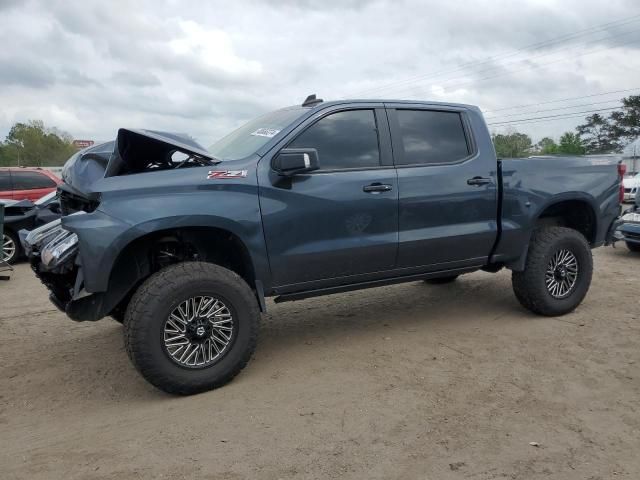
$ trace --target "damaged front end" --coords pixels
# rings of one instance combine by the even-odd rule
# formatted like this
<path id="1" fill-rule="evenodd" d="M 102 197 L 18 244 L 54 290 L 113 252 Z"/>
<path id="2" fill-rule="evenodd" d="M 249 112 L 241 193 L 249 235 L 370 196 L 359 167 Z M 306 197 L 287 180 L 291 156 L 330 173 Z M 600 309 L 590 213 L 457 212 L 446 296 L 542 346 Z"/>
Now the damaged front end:
<path id="1" fill-rule="evenodd" d="M 120 129 L 116 140 L 79 152 L 67 161 L 63 170 L 63 183 L 58 189 L 62 218 L 28 232 L 22 230 L 21 241 L 34 272 L 50 292 L 50 301 L 75 321 L 94 321 L 111 314 L 117 309 L 136 279 L 148 273 L 148 267 L 125 261 L 114 277 L 114 284 L 109 284 L 113 256 L 120 252 L 118 248 L 108 249 L 132 228 L 122 211 L 115 214 L 102 204 L 107 189 L 112 198 L 122 192 L 138 192 L 145 181 L 124 180 L 126 176 L 170 170 L 181 171 L 191 167 L 215 165 L 218 161 L 188 136 L 142 130 Z"/>
<path id="2" fill-rule="evenodd" d="M 79 277 L 76 262 L 78 250 L 78 235 L 67 230 L 62 225 L 61 220 L 56 220 L 30 231 L 23 241 L 23 246 L 28 257 L 33 270 L 43 283 L 50 291 L 50 299 L 60 310 L 65 311 L 68 303 L 80 294 L 77 287 Z M 80 211 L 71 215 L 83 214 L 86 212 Z"/>

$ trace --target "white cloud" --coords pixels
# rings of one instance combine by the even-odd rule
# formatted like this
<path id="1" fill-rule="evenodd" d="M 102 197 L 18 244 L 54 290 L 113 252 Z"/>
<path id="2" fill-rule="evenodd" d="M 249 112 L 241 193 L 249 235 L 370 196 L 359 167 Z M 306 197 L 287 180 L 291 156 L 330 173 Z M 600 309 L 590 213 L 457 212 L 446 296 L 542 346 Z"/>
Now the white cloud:
<path id="1" fill-rule="evenodd" d="M 78 137 L 104 139 L 113 137 L 118 127 L 131 126 L 188 132 L 208 144 L 242 122 L 265 111 L 301 101 L 311 92 L 327 99 L 351 97 L 413 98 L 472 103 L 488 110 L 640 86 L 635 79 L 640 68 L 640 18 L 633 18 L 635 1 L 558 0 L 441 2 L 412 0 L 343 1 L 183 2 L 172 0 L 111 1 L 35 0 L 24 2 L 1 2 L 0 62 L 0 137 L 4 136 L 14 122 L 37 117 Z M 521 125 L 517 128 L 538 138 L 545 135 L 556 136 L 579 123 L 580 119 Z M 553 49 L 543 47 L 517 52 L 521 47 L 563 36 L 567 37 Z M 627 18 L 625 22 L 571 37 L 571 33 Z M 532 112 L 531 108 L 507 112 Z"/>

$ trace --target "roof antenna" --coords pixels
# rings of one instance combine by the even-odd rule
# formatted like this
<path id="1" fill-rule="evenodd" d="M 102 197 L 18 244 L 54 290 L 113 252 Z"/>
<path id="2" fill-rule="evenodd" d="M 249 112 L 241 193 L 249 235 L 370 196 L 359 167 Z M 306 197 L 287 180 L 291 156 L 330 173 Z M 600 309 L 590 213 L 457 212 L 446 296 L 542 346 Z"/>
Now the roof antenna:
<path id="1" fill-rule="evenodd" d="M 303 107 L 307 107 L 316 105 L 323 102 L 323 99 L 318 99 L 315 94 L 310 94 L 305 100 L 302 104 Z"/>

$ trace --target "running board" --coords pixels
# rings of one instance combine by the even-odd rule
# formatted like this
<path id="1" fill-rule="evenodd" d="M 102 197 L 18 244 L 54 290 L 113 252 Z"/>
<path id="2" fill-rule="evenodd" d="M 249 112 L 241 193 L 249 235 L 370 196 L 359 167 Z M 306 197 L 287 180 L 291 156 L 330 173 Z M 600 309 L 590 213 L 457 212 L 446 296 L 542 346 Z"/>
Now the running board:
<path id="1" fill-rule="evenodd" d="M 395 284 L 428 279 L 473 272 L 479 270 L 482 266 L 475 266 L 428 273 L 413 274 L 406 276 L 387 278 L 352 284 L 341 285 L 290 293 L 280 295 L 274 298 L 274 303 L 280 303 L 290 301 L 300 300 L 313 297 L 371 288 Z"/>

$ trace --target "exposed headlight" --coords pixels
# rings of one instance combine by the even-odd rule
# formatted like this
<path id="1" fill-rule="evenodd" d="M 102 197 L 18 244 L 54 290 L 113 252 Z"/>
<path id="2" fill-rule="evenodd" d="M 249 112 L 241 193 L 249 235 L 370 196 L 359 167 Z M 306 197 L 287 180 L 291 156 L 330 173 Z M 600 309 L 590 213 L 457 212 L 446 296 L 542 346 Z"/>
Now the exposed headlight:
<path id="1" fill-rule="evenodd" d="M 624 222 L 629 222 L 640 223 L 640 214 L 638 213 L 627 213 L 620 218 Z"/>
<path id="2" fill-rule="evenodd" d="M 76 253 L 78 249 L 78 235 L 63 229 L 60 233 L 44 247 L 41 253 L 41 259 L 43 266 L 49 269 L 54 268 Z"/>
<path id="3" fill-rule="evenodd" d="M 34 247 L 38 247 L 39 245 L 44 244 L 51 240 L 62 231 L 61 220 L 58 219 L 34 229 L 28 233 L 25 238 L 24 245 L 25 249 L 29 251 Z"/>

